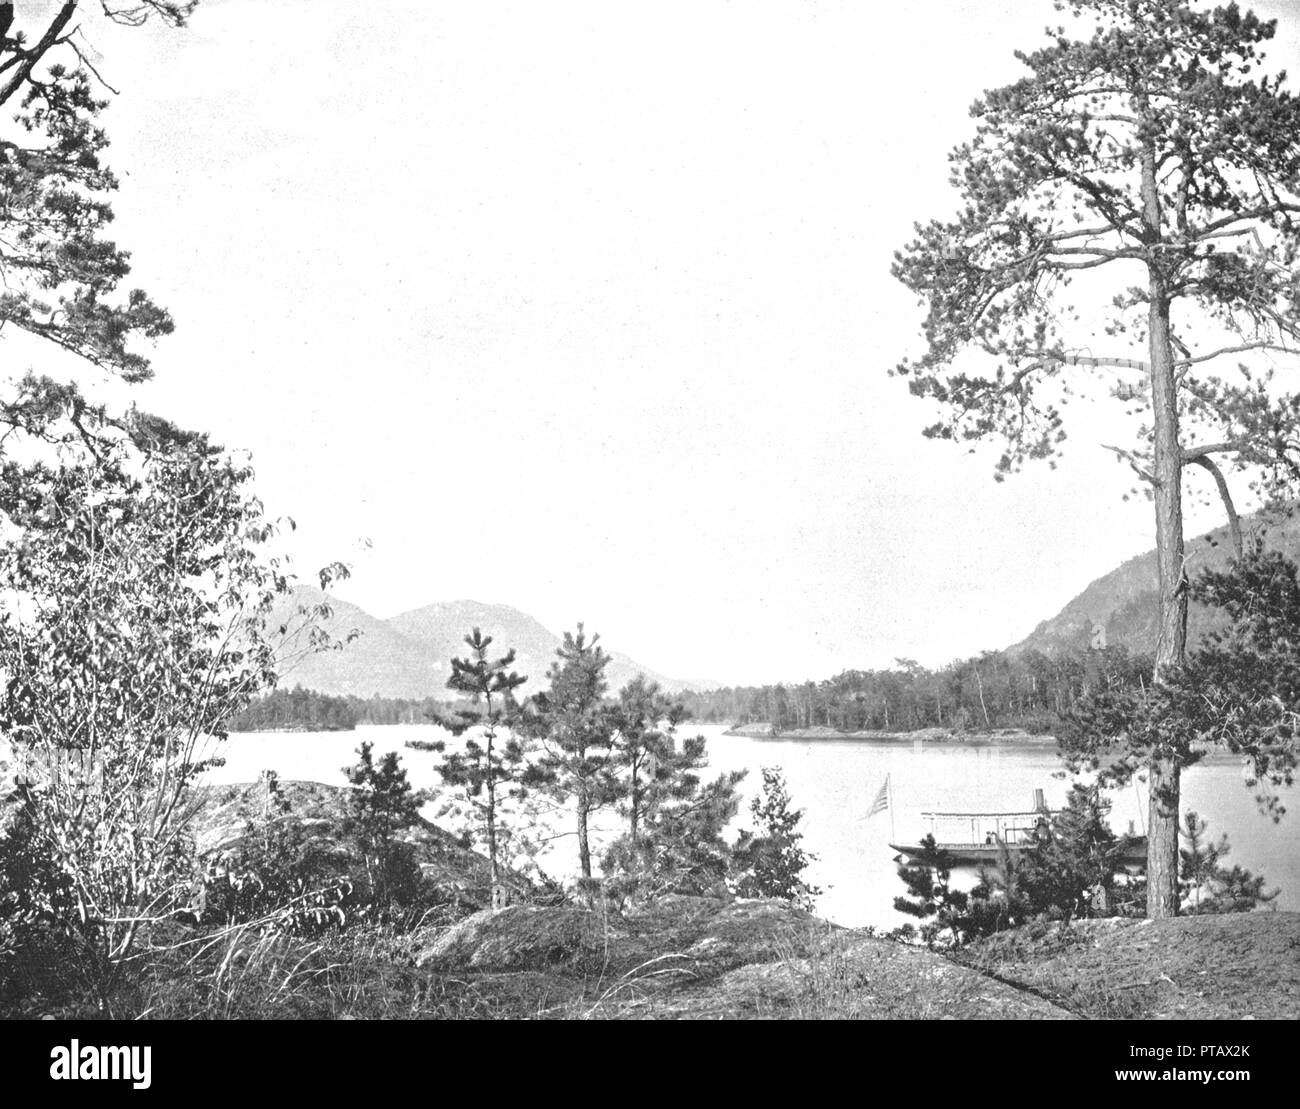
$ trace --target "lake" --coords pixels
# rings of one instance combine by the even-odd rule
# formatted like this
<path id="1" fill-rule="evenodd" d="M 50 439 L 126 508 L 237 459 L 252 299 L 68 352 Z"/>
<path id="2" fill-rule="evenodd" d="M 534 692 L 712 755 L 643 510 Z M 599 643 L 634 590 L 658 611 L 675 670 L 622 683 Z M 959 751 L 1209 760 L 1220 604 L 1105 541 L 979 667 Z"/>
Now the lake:
<path id="1" fill-rule="evenodd" d="M 893 898 L 904 891 L 889 846 L 892 816 L 898 837 L 914 838 L 922 833 L 918 815 L 922 810 L 1017 810 L 1029 808 L 1034 788 L 1042 788 L 1052 809 L 1063 804 L 1070 782 L 1052 777 L 1062 768 L 1053 743 L 979 745 L 838 740 L 775 740 L 725 736 L 721 725 L 686 725 L 678 734 L 706 736 L 712 774 L 741 768 L 751 771 L 743 786 L 745 802 L 735 827 L 748 826 L 747 801 L 761 790 L 760 766 L 776 766 L 783 770 L 794 805 L 803 811 L 804 848 L 818 856 L 806 877 L 824 890 L 817 904 L 819 914 L 842 925 L 891 927 L 908 919 L 893 909 Z M 1281 887 L 1277 908 L 1300 911 L 1300 819 L 1295 788 L 1283 791 L 1289 812 L 1277 826 L 1259 813 L 1236 760 L 1219 755 L 1183 775 L 1182 811 L 1194 810 L 1209 822 L 1211 840 L 1228 833 L 1233 848 L 1228 860 L 1267 876 L 1269 887 Z M 346 784 L 340 768 L 355 761 L 355 748 L 370 740 L 377 755 L 397 750 L 415 788 L 440 785 L 433 754 L 405 749 L 408 740 L 441 738 L 446 734 L 434 726 L 361 726 L 351 733 L 237 733 L 222 749 L 227 765 L 211 771 L 207 780 L 216 784 L 255 780 L 263 769 L 274 769 L 282 778 Z M 1146 793 L 1132 787 L 1112 793 L 1111 827 L 1121 833 L 1131 820 L 1141 832 L 1146 818 Z M 572 837 L 557 840 L 541 863 L 555 877 L 569 877 L 577 871 Z M 891 778 L 894 807 L 869 819 L 865 815 L 887 774 Z M 605 813 L 592 834 L 595 844 L 615 826 Z"/>

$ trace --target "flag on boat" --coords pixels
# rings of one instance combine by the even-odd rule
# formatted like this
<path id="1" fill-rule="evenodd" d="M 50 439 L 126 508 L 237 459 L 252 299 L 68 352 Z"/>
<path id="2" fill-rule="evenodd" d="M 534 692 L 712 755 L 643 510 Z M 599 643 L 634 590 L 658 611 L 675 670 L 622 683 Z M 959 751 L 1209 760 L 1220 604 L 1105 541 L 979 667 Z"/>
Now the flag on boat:
<path id="1" fill-rule="evenodd" d="M 887 775 L 886 779 L 875 796 L 867 815 L 868 819 L 880 812 L 884 811 L 889 808 L 889 776 Z"/>

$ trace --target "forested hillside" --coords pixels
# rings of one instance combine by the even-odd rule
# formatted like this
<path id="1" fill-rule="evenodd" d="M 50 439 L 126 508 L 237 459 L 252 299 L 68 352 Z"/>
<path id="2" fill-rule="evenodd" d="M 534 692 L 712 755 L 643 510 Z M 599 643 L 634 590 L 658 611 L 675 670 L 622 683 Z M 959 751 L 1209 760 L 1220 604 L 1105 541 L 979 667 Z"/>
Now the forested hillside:
<path id="1" fill-rule="evenodd" d="M 1039 624 L 1027 638 L 1009 649 L 1014 652 L 1034 649 L 1049 652 L 1072 651 L 1091 646 L 1123 646 L 1133 653 L 1148 654 L 1154 652 L 1157 627 L 1158 606 L 1155 551 L 1128 560 L 1109 573 L 1092 582 L 1057 614 Z M 1266 515 L 1256 513 L 1241 520 L 1245 543 L 1261 542 L 1294 558 L 1300 555 L 1300 517 L 1278 513 Z M 1226 526 L 1187 542 L 1187 569 L 1192 576 L 1207 569 L 1223 569 L 1232 555 Z M 1218 617 L 1196 601 L 1190 605 L 1188 643 L 1194 645 L 1206 632 L 1217 626 Z"/>
<path id="2" fill-rule="evenodd" d="M 1100 675 L 1150 667 L 1146 659 L 1154 652 L 1158 613 L 1155 554 L 1148 551 L 1091 583 L 1058 614 L 1042 622 L 1023 642 L 931 670 L 905 658 L 888 670 L 849 670 L 829 679 L 680 694 L 692 717 L 703 722 L 771 723 L 779 730 L 824 726 L 846 731 L 875 730 L 904 732 L 929 727 L 964 729 L 1021 728 L 1031 731 L 1053 731 L 1059 718 Z M 1241 521 L 1246 545 L 1259 542 L 1295 557 L 1300 554 L 1300 520 L 1292 514 L 1251 515 Z M 1223 569 L 1232 555 L 1226 526 L 1188 542 L 1188 569 L 1193 577 L 1207 569 Z M 1189 642 L 1193 644 L 1222 624 L 1223 617 L 1195 601 L 1190 605 Z"/>
<path id="3" fill-rule="evenodd" d="M 1012 728 L 1048 733 L 1089 686 L 1106 676 L 1150 665 L 1122 648 L 1050 653 L 1036 650 L 993 651 L 931 671 L 907 659 L 891 670 L 847 671 L 823 681 L 729 688 L 700 693 L 686 691 L 678 695 L 691 718 L 701 722 L 772 723 L 778 731 L 823 726 L 845 731 L 905 732 L 932 727 L 961 731 Z"/>

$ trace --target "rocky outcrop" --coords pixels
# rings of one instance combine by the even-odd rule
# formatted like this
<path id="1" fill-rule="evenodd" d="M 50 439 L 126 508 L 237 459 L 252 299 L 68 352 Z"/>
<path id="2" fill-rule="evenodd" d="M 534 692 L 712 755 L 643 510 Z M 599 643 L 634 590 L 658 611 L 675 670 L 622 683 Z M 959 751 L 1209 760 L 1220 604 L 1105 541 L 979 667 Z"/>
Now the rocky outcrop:
<path id="1" fill-rule="evenodd" d="M 332 873 L 347 874 L 362 862 L 342 830 L 350 809 L 351 786 L 335 787 L 313 782 L 283 781 L 276 783 L 282 807 L 271 802 L 266 780 L 254 783 L 205 787 L 195 792 L 192 830 L 201 862 L 230 853 L 265 824 L 294 820 L 307 836 L 302 849 L 311 851 Z M 412 846 L 424 886 L 443 903 L 452 903 L 462 912 L 470 913 L 491 904 L 489 860 L 464 846 L 457 837 L 422 818 L 399 834 L 399 838 Z M 509 879 L 513 894 L 522 899 L 532 895 L 532 886 L 517 874 Z"/>
<path id="2" fill-rule="evenodd" d="M 1132 653 L 1153 653 L 1159 630 L 1159 598 L 1155 551 L 1150 551 L 1127 561 L 1090 584 L 1056 615 L 1040 623 L 1027 638 L 1007 649 L 1011 654 L 1035 649 L 1050 654 L 1103 646 L 1123 646 Z M 1278 513 L 1257 512 L 1242 519 L 1247 549 L 1254 538 L 1294 559 L 1300 556 L 1300 514 L 1291 509 Z M 1226 526 L 1186 541 L 1186 564 L 1197 571 L 1225 569 L 1233 553 Z M 1209 633 L 1225 627 L 1224 614 L 1194 601 L 1189 605 L 1188 646 L 1194 646 Z"/>
<path id="3" fill-rule="evenodd" d="M 777 733 L 773 724 L 766 722 L 754 723 L 734 726 L 726 731 L 723 735 L 753 738 L 773 738 Z"/>
<path id="4" fill-rule="evenodd" d="M 541 992 L 553 1015 L 606 1018 L 833 1017 L 896 1018 L 918 1016 L 959 1019 L 1006 1018 L 1065 1019 L 1071 1014 L 1038 996 L 995 981 L 929 951 L 902 946 L 867 933 L 834 927 L 782 901 L 669 896 L 626 914 L 568 907 L 517 906 L 481 912 L 424 939 L 416 963 L 424 969 L 460 977 L 471 975 L 477 991 L 516 995 L 525 988 Z"/>
<path id="5" fill-rule="evenodd" d="M 457 967 L 499 971 L 534 970 L 591 963 L 609 949 L 610 942 L 626 941 L 626 931 L 620 931 L 607 915 L 572 907 L 517 904 L 500 909 L 480 911 L 434 936 L 431 941 L 421 945 L 416 959 L 417 965 L 435 969 Z"/>

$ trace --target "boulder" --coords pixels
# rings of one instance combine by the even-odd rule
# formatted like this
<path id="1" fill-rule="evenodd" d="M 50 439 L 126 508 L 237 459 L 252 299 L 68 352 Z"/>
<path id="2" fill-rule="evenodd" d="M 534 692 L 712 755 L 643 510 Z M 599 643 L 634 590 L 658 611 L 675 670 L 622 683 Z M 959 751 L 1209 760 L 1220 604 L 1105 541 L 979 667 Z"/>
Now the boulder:
<path id="1" fill-rule="evenodd" d="M 416 955 L 417 966 L 444 968 L 457 967 L 501 971 L 536 970 L 582 964 L 602 959 L 611 942 L 625 938 L 606 915 L 589 910 L 571 907 L 516 904 L 500 909 L 479 911 L 433 937 Z"/>
<path id="2" fill-rule="evenodd" d="M 265 822 L 295 821 L 306 834 L 305 848 L 327 864 L 330 871 L 341 875 L 360 870 L 363 865 L 354 845 L 342 831 L 350 810 L 352 787 L 293 781 L 278 781 L 278 804 L 272 803 L 266 780 L 252 783 L 205 787 L 196 791 L 194 818 L 191 827 L 201 863 L 232 852 Z M 489 860 L 463 845 L 458 837 L 421 818 L 398 835 L 403 842 L 412 845 L 423 883 L 440 903 L 453 903 L 462 912 L 472 912 L 491 904 Z M 520 899 L 533 895 L 531 884 L 519 875 L 508 875 L 509 894 Z"/>

